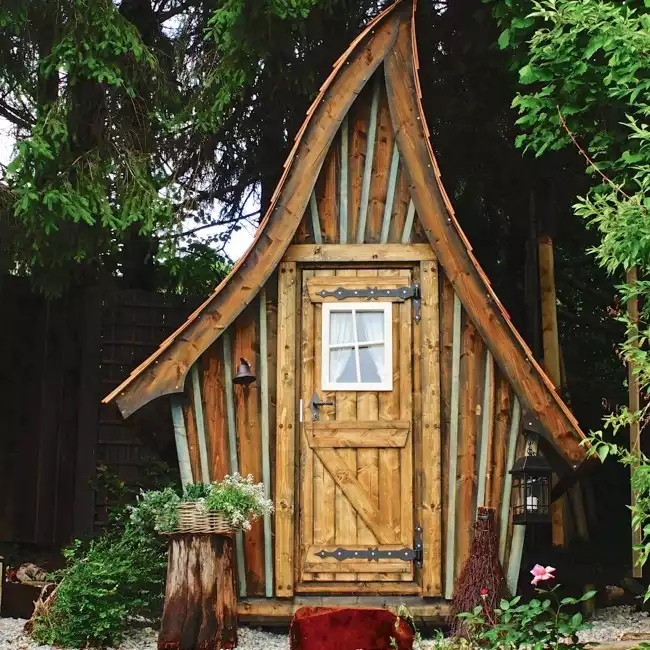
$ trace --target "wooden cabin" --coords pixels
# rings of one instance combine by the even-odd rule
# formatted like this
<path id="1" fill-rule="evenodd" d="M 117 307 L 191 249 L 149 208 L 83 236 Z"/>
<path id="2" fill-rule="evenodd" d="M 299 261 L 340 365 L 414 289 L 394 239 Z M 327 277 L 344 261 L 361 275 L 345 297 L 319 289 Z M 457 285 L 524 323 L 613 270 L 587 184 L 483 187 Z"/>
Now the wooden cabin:
<path id="1" fill-rule="evenodd" d="M 541 426 L 544 453 L 560 472 L 574 470 L 584 457 L 580 427 L 514 327 L 473 255 L 442 185 L 420 102 L 413 4 L 407 0 L 392 5 L 368 25 L 336 63 L 299 132 L 268 211 L 251 246 L 227 278 L 189 319 L 105 401 L 115 400 L 125 418 L 154 399 L 172 414 L 182 481 L 213 481 L 235 471 L 263 479 L 277 511 L 235 541 L 239 615 L 252 620 L 285 619 L 301 604 L 408 604 L 416 615 L 434 619 L 446 613 L 458 572 L 467 554 L 477 507 L 485 505 L 497 510 L 500 556 L 512 586 L 519 573 L 525 526 L 511 526 L 509 469 L 522 449 L 522 419 L 531 416 Z M 232 383 L 242 358 L 248 361 L 255 380 L 247 385 Z M 358 559 L 354 552 L 377 550 L 377 560 Z M 412 558 L 421 548 L 421 568 Z"/>

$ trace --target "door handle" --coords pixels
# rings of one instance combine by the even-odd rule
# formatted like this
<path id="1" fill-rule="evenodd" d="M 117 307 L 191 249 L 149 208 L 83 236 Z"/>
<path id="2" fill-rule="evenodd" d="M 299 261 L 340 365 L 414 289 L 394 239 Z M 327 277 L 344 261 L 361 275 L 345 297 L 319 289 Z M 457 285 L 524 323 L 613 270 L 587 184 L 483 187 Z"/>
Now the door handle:
<path id="1" fill-rule="evenodd" d="M 310 402 L 308 405 L 312 412 L 312 421 L 319 421 L 319 408 L 322 406 L 334 406 L 336 402 L 330 401 L 321 401 L 319 395 L 315 391 Z"/>

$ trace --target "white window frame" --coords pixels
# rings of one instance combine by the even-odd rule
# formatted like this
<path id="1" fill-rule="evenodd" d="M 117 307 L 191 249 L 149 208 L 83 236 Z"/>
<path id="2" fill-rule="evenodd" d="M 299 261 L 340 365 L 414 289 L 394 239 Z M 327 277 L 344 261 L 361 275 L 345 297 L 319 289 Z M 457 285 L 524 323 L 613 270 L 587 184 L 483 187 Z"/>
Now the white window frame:
<path id="1" fill-rule="evenodd" d="M 323 390 L 340 391 L 393 391 L 393 370 L 392 311 L 392 302 L 379 302 L 375 303 L 361 302 L 324 302 L 322 310 L 322 321 L 321 362 L 322 374 L 321 380 Z M 383 313 L 384 317 L 384 340 L 376 343 L 384 343 L 384 367 L 386 371 L 385 376 L 382 382 L 338 382 L 330 381 L 330 322 L 330 313 L 335 312 L 352 312 L 354 337 L 354 342 L 345 346 L 355 349 L 357 368 L 359 368 L 359 343 L 357 334 L 356 317 L 356 311 L 373 311 Z M 369 342 L 364 341 L 360 344 L 363 348 Z"/>

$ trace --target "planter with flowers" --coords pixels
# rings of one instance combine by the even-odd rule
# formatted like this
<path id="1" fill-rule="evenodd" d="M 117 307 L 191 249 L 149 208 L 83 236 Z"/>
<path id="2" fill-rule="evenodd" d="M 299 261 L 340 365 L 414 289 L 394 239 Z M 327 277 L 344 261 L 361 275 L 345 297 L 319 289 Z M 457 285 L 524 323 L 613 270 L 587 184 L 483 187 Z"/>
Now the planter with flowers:
<path id="1" fill-rule="evenodd" d="M 244 477 L 234 474 L 210 485 L 192 484 L 185 486 L 182 497 L 170 488 L 161 491 L 141 493 L 137 504 L 131 510 L 131 520 L 136 524 L 153 520 L 156 532 L 169 536 L 169 550 L 164 609 L 158 643 L 158 648 L 178 648 L 189 639 L 195 640 L 194 647 L 234 648 L 237 643 L 237 618 L 234 574 L 233 533 L 250 530 L 252 521 L 273 511 L 272 502 L 266 498 L 263 484 L 254 482 L 253 476 Z"/>

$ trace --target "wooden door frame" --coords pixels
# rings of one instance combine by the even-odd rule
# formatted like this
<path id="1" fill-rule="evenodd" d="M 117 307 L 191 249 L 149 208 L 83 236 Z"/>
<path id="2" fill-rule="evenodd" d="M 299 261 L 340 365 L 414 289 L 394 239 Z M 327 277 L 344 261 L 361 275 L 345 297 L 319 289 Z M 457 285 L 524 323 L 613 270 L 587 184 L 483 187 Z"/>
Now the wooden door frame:
<path id="1" fill-rule="evenodd" d="M 419 268 L 420 282 L 422 290 L 422 319 L 420 325 L 413 327 L 413 362 L 414 384 L 413 404 L 414 468 L 414 511 L 424 530 L 424 566 L 416 572 L 417 592 L 426 597 L 438 597 L 442 595 L 442 482 L 439 301 L 438 264 L 435 258 L 417 261 L 406 259 L 397 262 L 376 264 L 376 268 Z M 275 493 L 275 595 L 280 598 L 293 597 L 295 581 L 295 552 L 299 544 L 299 531 L 295 524 L 297 509 L 296 495 L 300 477 L 296 469 L 297 454 L 298 396 L 295 378 L 298 368 L 298 355 L 296 331 L 301 311 L 298 307 L 298 286 L 302 287 L 302 272 L 304 268 L 327 268 L 326 260 L 310 258 L 299 265 L 295 257 L 290 261 L 281 263 L 279 271 L 278 320 L 283 326 L 278 328 L 277 354 L 277 427 Z M 342 593 L 362 589 L 366 593 L 372 592 L 375 584 L 355 582 L 343 587 L 338 582 L 329 586 Z M 427 466 L 429 472 L 420 471 L 423 457 L 435 460 Z M 360 267 L 351 260 L 347 264 L 354 268 Z M 326 589 L 329 584 L 322 582 L 322 588 Z M 341 260 L 331 260 L 341 266 Z"/>
<path id="2" fill-rule="evenodd" d="M 387 581 L 359 580 L 349 583 L 338 581 L 302 582 L 302 556 L 304 505 L 301 501 L 302 495 L 301 475 L 296 473 L 296 496 L 297 514 L 300 518 L 295 530 L 295 541 L 296 545 L 294 575 L 297 593 L 352 593 L 361 589 L 366 593 L 399 594 L 422 594 L 421 571 L 415 571 L 412 581 L 400 583 Z M 296 330 L 301 331 L 304 325 L 304 309 L 308 306 L 303 303 L 310 298 L 305 291 L 304 271 L 349 268 L 359 270 L 409 270 L 411 279 L 406 281 L 404 276 L 395 276 L 395 282 L 399 284 L 417 281 L 422 272 L 421 265 L 425 260 L 429 263 L 436 260 L 431 250 L 427 245 L 428 251 L 418 251 L 421 262 L 405 259 L 389 262 L 376 260 L 360 262 L 351 260 L 346 263 L 337 262 L 336 266 L 315 261 L 313 257 L 299 266 L 298 279 L 301 294 L 300 309 L 296 315 L 297 321 Z M 414 527 L 420 522 L 421 500 L 416 493 L 416 476 L 418 465 L 416 458 L 417 443 L 415 439 L 416 423 L 419 419 L 419 413 L 416 413 L 416 400 L 414 395 L 413 404 L 408 407 L 411 414 L 411 435 L 413 440 L 409 463 L 411 505 L 407 505 L 407 510 L 412 513 L 409 518 L 413 532 L 407 541 L 401 540 L 407 546 L 413 545 Z M 409 323 L 409 346 L 413 351 L 409 360 L 410 376 L 414 377 L 420 372 L 418 367 L 421 356 L 414 348 L 418 339 L 416 332 L 421 326 L 410 318 Z M 296 370 L 296 399 L 303 397 L 304 360 L 302 354 L 297 359 L 298 366 Z M 296 447 L 296 462 L 302 470 L 305 461 L 302 456 L 302 439 Z M 300 428 L 298 435 L 302 436 L 302 426 L 298 424 Z M 416 383 L 423 384 L 414 379 L 413 390 Z M 334 284 L 337 276 L 331 276 Z M 309 415 L 307 410 L 303 418 Z M 437 302 L 437 297 L 431 303 Z"/>

